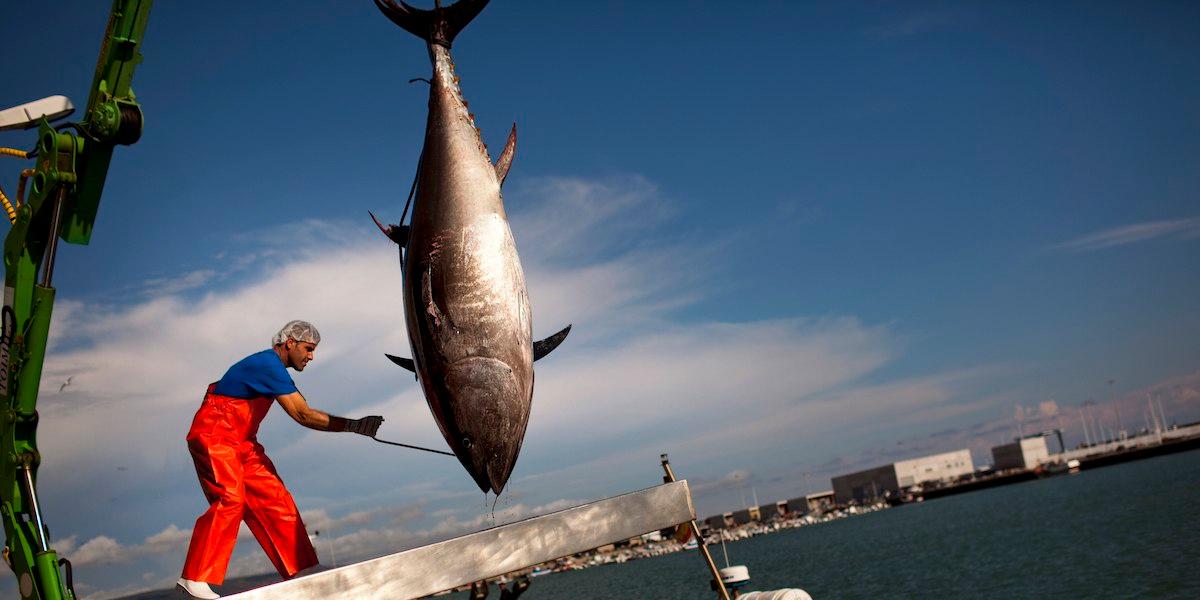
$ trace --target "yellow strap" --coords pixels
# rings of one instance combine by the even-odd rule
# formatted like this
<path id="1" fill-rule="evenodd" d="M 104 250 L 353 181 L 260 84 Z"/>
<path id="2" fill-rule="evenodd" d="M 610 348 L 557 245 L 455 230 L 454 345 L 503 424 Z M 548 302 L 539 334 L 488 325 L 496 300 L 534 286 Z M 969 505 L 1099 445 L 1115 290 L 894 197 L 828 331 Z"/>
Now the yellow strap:
<path id="1" fill-rule="evenodd" d="M 12 156 L 20 158 L 29 158 L 28 152 L 21 150 L 13 148 L 4 147 L 0 147 L 0 155 L 5 155 Z"/>
<path id="2" fill-rule="evenodd" d="M 4 193 L 2 189 L 0 189 L 0 204 L 3 208 L 10 223 L 15 223 L 16 216 L 16 212 L 12 204 L 9 199 Z"/>

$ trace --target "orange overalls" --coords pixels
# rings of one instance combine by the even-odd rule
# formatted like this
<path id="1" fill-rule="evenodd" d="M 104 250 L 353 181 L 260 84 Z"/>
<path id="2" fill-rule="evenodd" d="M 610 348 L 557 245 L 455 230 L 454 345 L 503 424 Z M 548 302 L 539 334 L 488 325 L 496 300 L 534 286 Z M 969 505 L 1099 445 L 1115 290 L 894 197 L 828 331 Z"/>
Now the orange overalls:
<path id="1" fill-rule="evenodd" d="M 235 546 L 240 522 L 244 520 L 280 575 L 286 579 L 319 562 L 294 502 L 256 437 L 259 425 L 275 401 L 271 398 L 262 397 L 246 400 L 215 394 L 211 384 L 186 438 L 200 482 L 211 507 L 196 520 L 182 575 L 186 579 L 218 585 L 223 582 L 230 558 Z"/>

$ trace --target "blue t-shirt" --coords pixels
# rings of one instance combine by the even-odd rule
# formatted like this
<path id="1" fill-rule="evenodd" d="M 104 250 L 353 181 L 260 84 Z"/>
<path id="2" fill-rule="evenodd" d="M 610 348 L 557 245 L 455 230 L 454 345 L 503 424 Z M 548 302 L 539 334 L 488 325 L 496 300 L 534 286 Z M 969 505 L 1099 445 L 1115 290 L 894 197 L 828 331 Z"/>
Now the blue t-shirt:
<path id="1" fill-rule="evenodd" d="M 216 394 L 235 398 L 248 399 L 263 397 L 271 398 L 296 392 L 297 388 L 287 371 L 282 361 L 273 349 L 267 349 L 249 356 L 234 364 L 219 381 L 214 390 Z"/>

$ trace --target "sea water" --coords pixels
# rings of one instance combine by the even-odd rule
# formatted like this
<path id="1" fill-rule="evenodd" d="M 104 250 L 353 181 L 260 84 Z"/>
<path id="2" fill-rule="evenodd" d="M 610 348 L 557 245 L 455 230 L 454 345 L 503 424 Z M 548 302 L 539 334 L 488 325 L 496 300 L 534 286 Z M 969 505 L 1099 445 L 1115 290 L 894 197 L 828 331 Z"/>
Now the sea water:
<path id="1" fill-rule="evenodd" d="M 749 566 L 754 589 L 803 588 L 818 600 L 838 598 L 1200 598 L 1200 451 L 1193 451 L 943 498 L 729 543 L 727 547 L 730 563 Z M 709 591 L 707 570 L 697 550 L 537 577 L 521 600 L 701 599 L 717 597 Z M 719 545 L 712 552 L 719 566 L 725 566 Z M 466 593 L 449 596 L 461 600 Z"/>

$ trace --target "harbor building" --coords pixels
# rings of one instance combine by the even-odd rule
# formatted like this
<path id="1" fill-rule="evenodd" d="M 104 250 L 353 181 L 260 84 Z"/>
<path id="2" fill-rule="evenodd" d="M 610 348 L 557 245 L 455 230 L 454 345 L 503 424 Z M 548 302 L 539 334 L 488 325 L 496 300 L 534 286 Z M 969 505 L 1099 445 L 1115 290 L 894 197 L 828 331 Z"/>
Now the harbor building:
<path id="1" fill-rule="evenodd" d="M 882 497 L 888 493 L 894 493 L 917 484 L 936 481 L 949 481 L 963 475 L 971 474 L 974 470 L 974 465 L 968 448 L 955 451 L 901 461 L 837 477 L 832 479 L 834 499 L 839 504 L 855 501 L 863 501 Z"/>
<path id="2" fill-rule="evenodd" d="M 788 499 L 785 504 L 788 513 L 793 514 L 798 514 L 802 515 L 810 512 L 805 497 L 799 497 L 797 498 Z"/>
<path id="3" fill-rule="evenodd" d="M 787 512 L 787 502 L 782 500 L 773 503 L 763 504 L 758 507 L 759 518 L 758 520 L 766 522 L 781 519 Z"/>
<path id="4" fill-rule="evenodd" d="M 710 516 L 699 523 L 703 531 L 712 531 L 733 528 L 753 522 L 766 522 L 792 516 L 813 513 L 821 514 L 831 508 L 834 502 L 834 492 L 829 490 L 787 500 Z"/>
<path id="5" fill-rule="evenodd" d="M 807 507 L 807 512 L 812 513 L 823 513 L 830 508 L 835 503 L 834 492 L 830 490 L 810 494 L 806 495 L 803 500 L 803 505 Z"/>
<path id="6" fill-rule="evenodd" d="M 813 513 L 822 514 L 834 504 L 834 492 L 830 490 L 790 499 L 776 503 L 780 508 L 781 515 L 803 515 Z"/>
<path id="7" fill-rule="evenodd" d="M 762 521 L 761 520 L 758 506 L 740 509 L 731 513 L 733 524 L 728 526 L 745 525 L 754 522 Z M 725 521 L 729 524 L 729 517 Z"/>
<path id="8" fill-rule="evenodd" d="M 1049 455 L 1045 434 L 1036 434 L 1017 439 L 1011 443 L 996 446 L 992 448 L 992 454 L 994 469 L 998 471 L 1009 469 L 1033 469 L 1042 464 L 1049 461 Z"/>

